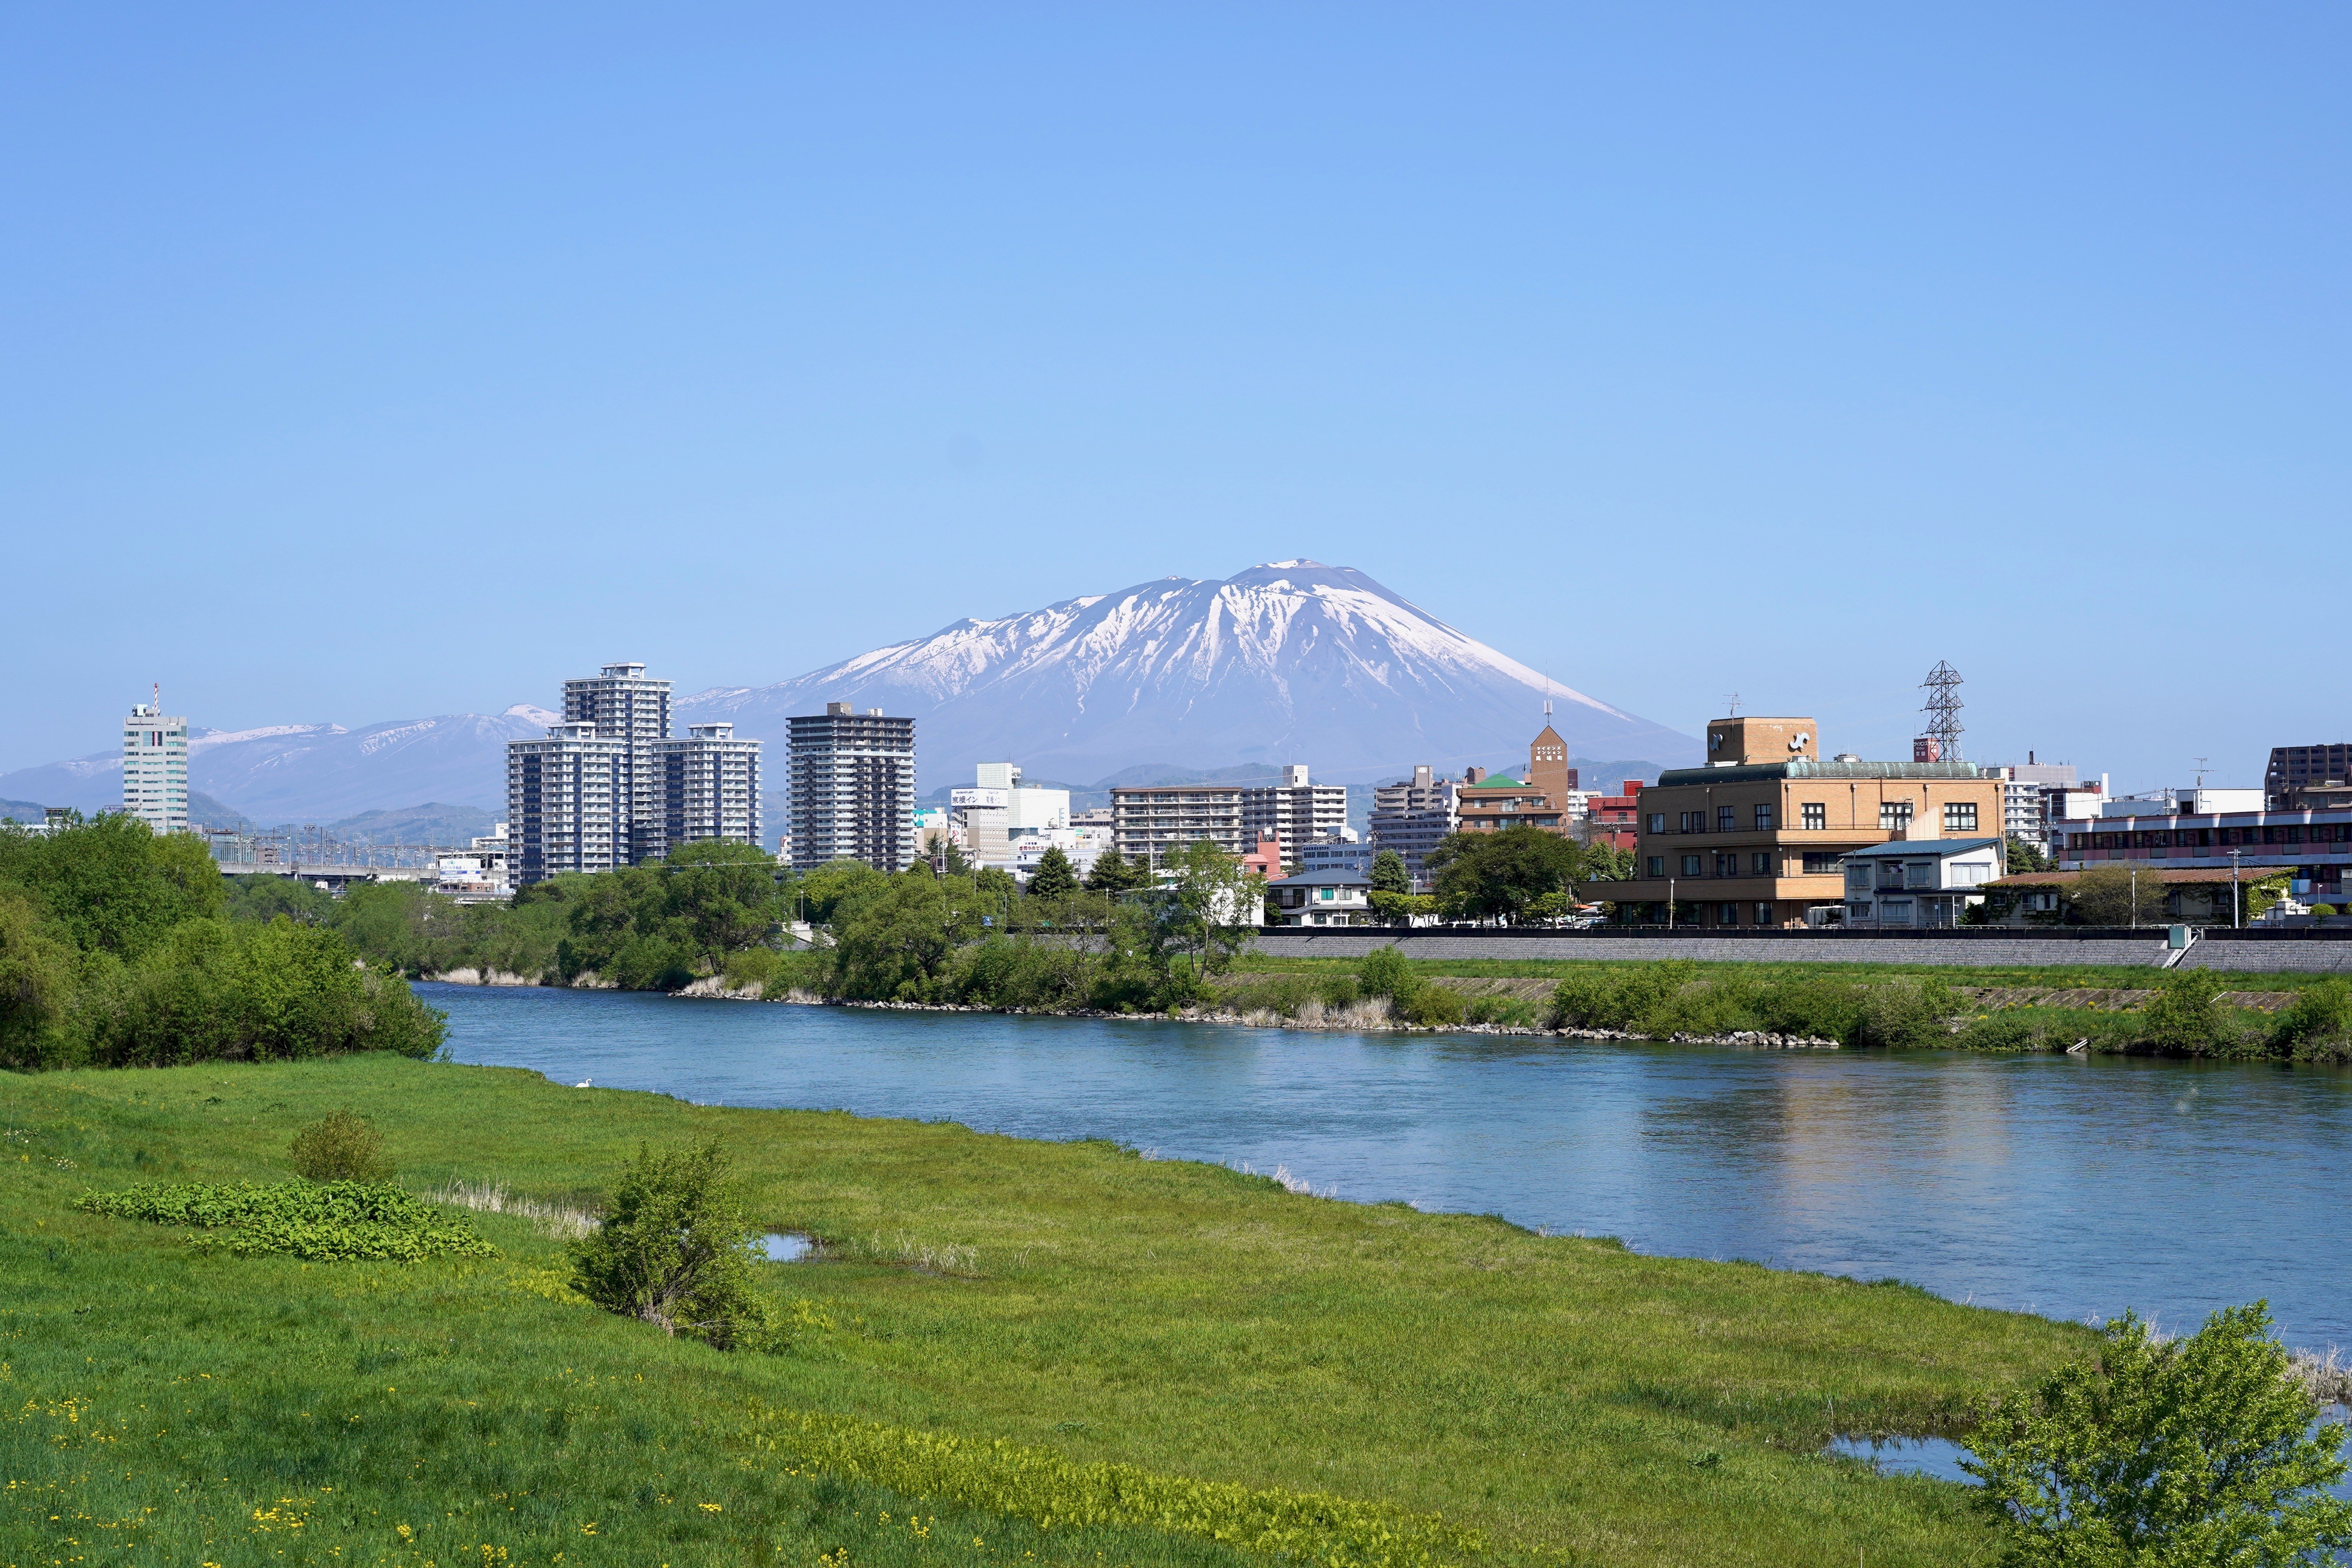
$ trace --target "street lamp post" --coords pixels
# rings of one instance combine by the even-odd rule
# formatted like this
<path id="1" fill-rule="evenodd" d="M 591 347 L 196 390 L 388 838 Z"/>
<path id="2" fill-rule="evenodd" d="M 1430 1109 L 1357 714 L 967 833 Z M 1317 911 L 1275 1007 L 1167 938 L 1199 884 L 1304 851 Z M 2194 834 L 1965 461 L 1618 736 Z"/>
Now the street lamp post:
<path id="1" fill-rule="evenodd" d="M 2232 914 L 2233 929 L 2242 927 L 2242 923 L 2240 888 L 2240 879 L 2242 849 L 2232 848 L 2228 852 L 2232 863 Z"/>
<path id="2" fill-rule="evenodd" d="M 2137 924 L 2137 868 L 2132 868 L 2130 871 L 2131 895 L 2131 925 L 2136 931 Z"/>
<path id="3" fill-rule="evenodd" d="M 1669 876 L 1669 898 L 1667 901 L 1667 923 L 1670 932 L 1675 927 L 1675 877 Z"/>

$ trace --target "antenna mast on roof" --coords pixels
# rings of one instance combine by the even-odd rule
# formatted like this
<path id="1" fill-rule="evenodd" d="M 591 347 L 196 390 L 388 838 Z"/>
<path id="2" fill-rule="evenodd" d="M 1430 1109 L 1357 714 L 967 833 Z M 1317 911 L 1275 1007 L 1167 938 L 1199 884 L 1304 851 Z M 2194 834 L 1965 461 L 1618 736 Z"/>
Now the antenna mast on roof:
<path id="1" fill-rule="evenodd" d="M 1964 729 L 1958 715 L 1964 704 L 1957 692 L 1964 679 L 1945 661 L 1939 661 L 1921 685 L 1929 694 L 1925 705 L 1927 721 L 1926 734 L 1937 743 L 1938 760 L 1949 763 L 1962 760 L 1960 737 Z"/>

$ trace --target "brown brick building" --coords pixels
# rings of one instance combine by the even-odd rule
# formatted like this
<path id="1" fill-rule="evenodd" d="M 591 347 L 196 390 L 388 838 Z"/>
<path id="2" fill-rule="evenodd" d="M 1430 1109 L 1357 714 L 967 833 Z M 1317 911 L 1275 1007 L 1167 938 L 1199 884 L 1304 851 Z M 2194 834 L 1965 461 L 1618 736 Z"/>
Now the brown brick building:
<path id="1" fill-rule="evenodd" d="M 1525 780 L 1498 775 L 1473 780 L 1457 791 L 1457 832 L 1486 832 L 1529 825 L 1561 837 L 1570 834 L 1569 794 L 1578 788 L 1578 773 L 1567 765 L 1567 746 L 1549 722 L 1529 746 L 1529 760 Z"/>
<path id="2" fill-rule="evenodd" d="M 1841 909 L 1844 888 L 1839 861 L 1847 851 L 1899 838 L 1999 837 L 2003 819 L 2003 784 L 1968 763 L 1864 762 L 1847 754 L 1825 762 L 1818 755 L 1817 727 L 1809 718 L 1742 717 L 1716 720 L 1707 726 L 1708 766 L 1668 771 L 1639 795 L 1635 881 L 1589 888 L 1616 902 L 1620 920 L 1666 924 L 1671 897 L 1674 923 L 1712 926 L 1791 926 L 1808 923 L 1808 910 Z"/>

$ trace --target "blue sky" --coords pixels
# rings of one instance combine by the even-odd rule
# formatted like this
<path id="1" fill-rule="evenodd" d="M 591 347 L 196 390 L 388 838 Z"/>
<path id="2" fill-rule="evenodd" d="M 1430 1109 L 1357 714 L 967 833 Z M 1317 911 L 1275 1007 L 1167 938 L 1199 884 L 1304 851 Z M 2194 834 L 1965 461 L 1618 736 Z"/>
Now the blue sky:
<path id="1" fill-rule="evenodd" d="M 0 771 L 99 749 L 152 679 L 200 725 L 366 721 L 552 700 L 562 676 L 629 657 L 696 687 L 773 681 L 879 643 L 1169 574 L 1213 577 L 1289 556 L 1353 565 L 1502 650 L 1606 700 L 1695 733 L 1733 689 L 1756 710 L 1814 713 L 1831 747 L 1906 755 L 1924 671 L 1945 658 L 1967 675 L 1971 756 L 2074 759 L 2130 789 L 2188 779 L 2257 783 L 2268 746 L 2346 737 L 2346 519 L 2350 13 L 2338 6 L 1822 7 L 16 7 L 0 19 L 0 507 L 10 579 Z"/>

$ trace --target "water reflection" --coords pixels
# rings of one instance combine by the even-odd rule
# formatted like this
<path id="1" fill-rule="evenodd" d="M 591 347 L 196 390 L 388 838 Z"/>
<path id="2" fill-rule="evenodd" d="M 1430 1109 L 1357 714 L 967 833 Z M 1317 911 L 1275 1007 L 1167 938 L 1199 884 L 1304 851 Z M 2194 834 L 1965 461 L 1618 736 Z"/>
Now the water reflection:
<path id="1" fill-rule="evenodd" d="M 660 1090 L 703 1102 L 816 1108 L 940 1120 L 1035 1138 L 1105 1137 L 1175 1156 L 1289 1169 L 1346 1198 L 1504 1215 L 1528 1226 L 1621 1236 L 1636 1249 L 1907 1279 L 1955 1299 L 2076 1319 L 2136 1307 L 2168 1329 L 2191 1329 L 2212 1309 L 2264 1296 L 2291 1344 L 2352 1345 L 2352 1260 L 2334 1246 L 2340 1173 L 2352 1145 L 2352 1074 L 2339 1068 L 2109 1058 L 1719 1050 L 1474 1037 L 1329 1035 L 1162 1023 L 863 1012 L 592 993 L 425 986 L 449 1015 L 458 1059 L 530 1067 L 558 1080 Z"/>

